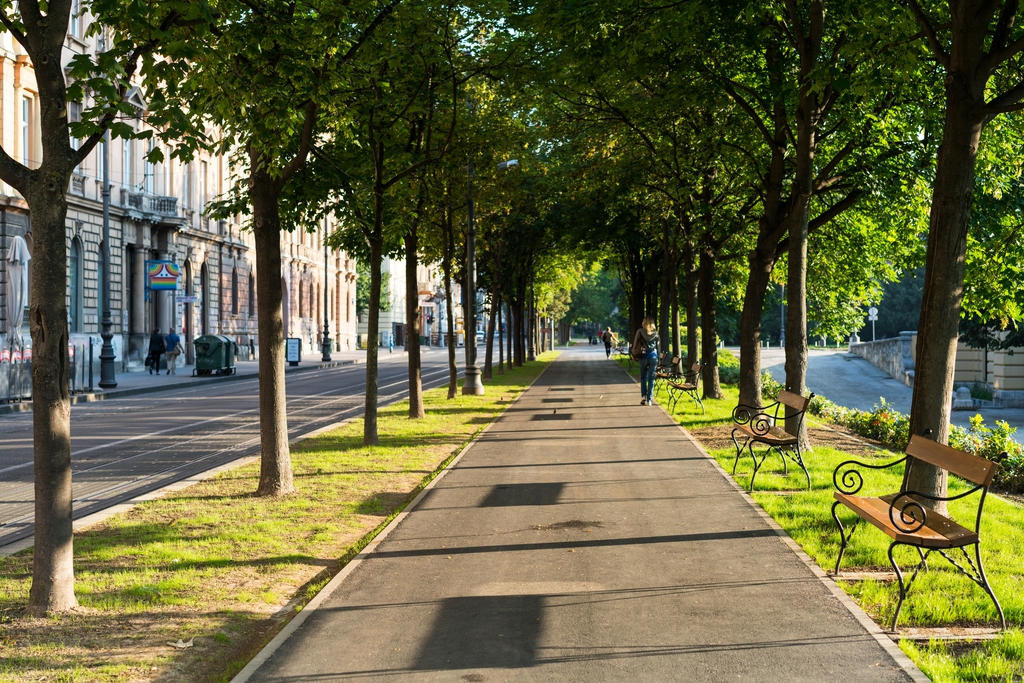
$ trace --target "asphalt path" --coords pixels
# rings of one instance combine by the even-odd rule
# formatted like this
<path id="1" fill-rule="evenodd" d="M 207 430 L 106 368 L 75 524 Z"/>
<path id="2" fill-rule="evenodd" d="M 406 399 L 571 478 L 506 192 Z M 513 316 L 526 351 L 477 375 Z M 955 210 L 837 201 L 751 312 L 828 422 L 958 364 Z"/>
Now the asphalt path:
<path id="1" fill-rule="evenodd" d="M 272 655 L 269 648 L 234 680 L 255 683 L 293 683 L 312 681 L 682 681 L 836 681 L 909 682 L 911 678 L 894 656 L 906 660 L 886 638 L 877 639 L 777 534 L 737 488 L 659 406 L 639 406 L 639 386 L 596 346 L 565 352 L 467 452 L 420 502 L 318 605 L 302 611 L 299 625 Z"/>
<path id="2" fill-rule="evenodd" d="M 259 451 L 258 378 L 247 379 L 180 387 L 147 394 L 73 405 L 71 413 L 74 518 L 79 518 Z M 286 374 L 289 434 L 293 438 L 325 426 L 362 414 L 365 394 L 365 364 Z M 0 547 L 33 535 L 34 498 L 31 412 L 0 417 Z M 379 402 L 386 403 L 408 395 L 407 355 L 383 353 L 379 362 Z M 446 350 L 423 352 L 423 383 L 426 388 L 448 382 Z"/>

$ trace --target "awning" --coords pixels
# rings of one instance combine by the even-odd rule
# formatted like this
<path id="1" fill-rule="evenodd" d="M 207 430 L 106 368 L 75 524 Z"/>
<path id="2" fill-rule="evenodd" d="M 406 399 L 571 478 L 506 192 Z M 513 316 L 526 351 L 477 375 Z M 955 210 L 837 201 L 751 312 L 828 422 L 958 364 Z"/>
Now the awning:
<path id="1" fill-rule="evenodd" d="M 419 307 L 422 308 L 434 308 L 435 306 L 435 302 L 421 301 L 419 303 Z"/>

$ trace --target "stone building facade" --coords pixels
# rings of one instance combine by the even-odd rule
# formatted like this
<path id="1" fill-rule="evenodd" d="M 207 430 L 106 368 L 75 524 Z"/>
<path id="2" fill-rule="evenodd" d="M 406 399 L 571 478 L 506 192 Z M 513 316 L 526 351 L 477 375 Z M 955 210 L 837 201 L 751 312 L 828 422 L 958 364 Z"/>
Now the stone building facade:
<path id="1" fill-rule="evenodd" d="M 122 370 L 142 370 L 150 331 L 172 327 L 182 331 L 188 363 L 193 361 L 192 340 L 204 334 L 224 334 L 237 340 L 243 359 L 257 339 L 255 249 L 252 233 L 246 230 L 241 217 L 226 221 L 210 220 L 203 213 L 209 203 L 239 181 L 226 156 L 200 155 L 187 164 L 169 157 L 157 165 L 145 159 L 154 141 L 113 139 L 109 144 L 110 234 L 110 295 L 115 351 Z M 325 234 L 335 226 L 330 222 L 282 235 L 285 336 L 300 338 L 306 353 L 318 352 L 326 316 L 334 350 L 356 348 L 355 262 L 343 252 L 323 249 Z M 74 172 L 68 190 L 67 243 L 67 306 L 72 344 L 87 346 L 91 338 L 98 359 L 102 316 L 101 277 L 104 254 L 102 204 L 104 147 L 101 143 Z M 37 91 L 32 67 L 8 32 L 0 35 L 0 145 L 18 161 L 37 166 L 40 153 Z M 0 182 L 0 249 L 4 256 L 14 236 L 24 236 L 31 252 L 32 239 L 28 206 L 12 188 Z M 177 292 L 147 291 L 146 263 L 155 260 L 173 261 L 181 270 Z M 98 48 L 96 37 L 85 37 L 89 16 L 73 18 L 65 44 L 64 59 Z M 19 322 L 28 338 L 24 312 L 6 311 L 5 262 L 0 259 L 0 334 Z M 137 130 L 145 129 L 145 102 L 140 92 L 134 91 L 128 96 L 139 115 L 125 122 Z M 82 109 L 72 104 L 68 115 L 73 121 Z"/>

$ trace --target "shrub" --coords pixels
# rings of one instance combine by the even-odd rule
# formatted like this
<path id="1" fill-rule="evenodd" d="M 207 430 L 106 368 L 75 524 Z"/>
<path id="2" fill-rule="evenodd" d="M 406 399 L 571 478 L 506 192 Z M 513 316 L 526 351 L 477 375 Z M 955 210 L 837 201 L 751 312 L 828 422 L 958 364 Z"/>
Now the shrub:
<path id="1" fill-rule="evenodd" d="M 775 380 L 769 372 L 762 372 L 762 396 L 765 400 L 772 401 L 776 401 L 778 397 L 779 392 L 784 389 L 783 385 Z"/>
<path id="2" fill-rule="evenodd" d="M 730 350 L 720 349 L 718 353 L 719 378 L 721 383 L 733 385 L 738 384 L 740 375 L 739 370 L 739 361 Z"/>
<path id="3" fill-rule="evenodd" d="M 1003 421 L 996 421 L 994 429 L 986 426 L 982 415 L 974 415 L 968 429 L 954 425 L 950 427 L 949 446 L 1001 463 L 993 483 L 997 489 L 1012 492 L 1024 492 L 1024 447 L 1012 437 L 1017 430 Z M 822 396 L 816 396 L 810 403 L 809 412 L 826 422 L 844 426 L 861 435 L 878 440 L 899 451 L 904 451 L 909 440 L 909 417 L 895 410 L 882 397 L 870 412 L 839 406 Z"/>

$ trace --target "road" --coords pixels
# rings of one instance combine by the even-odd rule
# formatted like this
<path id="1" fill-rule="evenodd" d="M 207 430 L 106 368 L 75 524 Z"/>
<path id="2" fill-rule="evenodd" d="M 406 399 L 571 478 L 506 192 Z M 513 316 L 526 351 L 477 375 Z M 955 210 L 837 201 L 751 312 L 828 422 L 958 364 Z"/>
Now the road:
<path id="1" fill-rule="evenodd" d="M 898 411 L 906 414 L 910 413 L 913 389 L 896 380 L 863 358 L 847 353 L 845 349 L 815 349 L 810 351 L 808 360 L 807 383 L 809 390 L 821 395 L 842 406 L 870 411 L 883 398 Z M 971 417 L 980 413 L 990 426 L 999 419 L 1018 429 L 1018 440 L 1024 437 L 1024 409 L 988 407 L 979 409 L 952 411 L 951 423 L 968 428 Z M 762 368 L 782 384 L 785 380 L 784 351 L 776 348 L 762 349 Z M 732 350 L 737 356 L 739 350 Z"/>
<path id="2" fill-rule="evenodd" d="M 195 385 L 147 394 L 73 405 L 71 414 L 74 515 L 76 519 L 258 451 L 259 443 L 258 379 L 254 378 Z M 365 384 L 365 364 L 287 374 L 288 432 L 292 438 L 362 413 Z M 33 534 L 32 413 L 0 416 L 0 547 Z M 380 404 L 392 401 L 407 394 L 407 358 L 405 354 L 381 355 L 379 378 Z M 423 352 L 423 382 L 430 388 L 447 382 L 447 352 L 437 350 Z"/>

